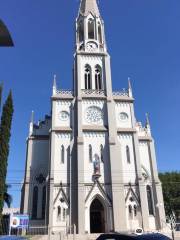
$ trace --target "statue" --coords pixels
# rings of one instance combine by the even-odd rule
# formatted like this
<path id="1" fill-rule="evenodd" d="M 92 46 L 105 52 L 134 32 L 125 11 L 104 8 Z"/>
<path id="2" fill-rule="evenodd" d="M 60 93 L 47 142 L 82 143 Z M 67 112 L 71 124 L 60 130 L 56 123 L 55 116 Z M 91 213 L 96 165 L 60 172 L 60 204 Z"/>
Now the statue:
<path id="1" fill-rule="evenodd" d="M 95 154 L 93 159 L 94 169 L 94 175 L 100 175 L 100 160 L 98 154 Z"/>

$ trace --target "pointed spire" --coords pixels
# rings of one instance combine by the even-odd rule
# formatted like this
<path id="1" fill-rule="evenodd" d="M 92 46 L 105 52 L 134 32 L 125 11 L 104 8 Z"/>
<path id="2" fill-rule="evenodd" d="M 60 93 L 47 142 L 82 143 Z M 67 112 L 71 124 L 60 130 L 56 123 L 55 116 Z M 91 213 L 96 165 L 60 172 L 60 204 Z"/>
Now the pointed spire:
<path id="1" fill-rule="evenodd" d="M 56 75 L 54 75 L 53 84 L 53 95 L 55 95 L 57 90 L 56 77 Z"/>
<path id="2" fill-rule="evenodd" d="M 146 114 L 146 121 L 145 128 L 146 128 L 148 133 L 151 135 L 151 130 L 149 118 L 149 114 L 147 112 Z"/>
<path id="3" fill-rule="evenodd" d="M 150 126 L 149 115 L 150 114 L 146 113 L 146 127 L 149 126 Z"/>
<path id="4" fill-rule="evenodd" d="M 31 114 L 31 116 L 29 128 L 29 135 L 30 137 L 33 133 L 34 119 L 34 111 L 32 111 Z"/>
<path id="5" fill-rule="evenodd" d="M 128 79 L 128 89 L 129 97 L 133 97 L 132 91 L 131 80 L 129 76 Z"/>
<path id="6" fill-rule="evenodd" d="M 31 118 L 30 122 L 33 123 L 34 123 L 34 111 L 32 110 L 31 114 Z"/>
<path id="7" fill-rule="evenodd" d="M 97 1 L 95 0 L 81 0 L 80 6 L 79 13 L 80 14 L 84 16 L 86 16 L 90 13 L 92 13 L 94 15 L 99 17 L 100 15 L 99 9 L 98 8 Z"/>

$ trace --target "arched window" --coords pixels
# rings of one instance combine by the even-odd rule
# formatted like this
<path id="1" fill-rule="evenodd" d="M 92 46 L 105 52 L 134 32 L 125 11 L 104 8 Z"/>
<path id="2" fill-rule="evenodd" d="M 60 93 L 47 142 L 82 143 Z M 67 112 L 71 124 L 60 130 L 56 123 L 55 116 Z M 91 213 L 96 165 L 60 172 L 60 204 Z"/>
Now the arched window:
<path id="1" fill-rule="evenodd" d="M 85 89 L 91 89 L 91 69 L 89 65 L 86 65 L 85 70 Z"/>
<path id="2" fill-rule="evenodd" d="M 64 164 L 64 146 L 62 144 L 61 149 L 61 163 Z"/>
<path id="3" fill-rule="evenodd" d="M 100 23 L 98 23 L 98 39 L 101 44 L 102 44 L 102 29 Z"/>
<path id="4" fill-rule="evenodd" d="M 59 205 L 57 208 L 57 215 L 58 219 L 61 219 L 61 207 Z"/>
<path id="5" fill-rule="evenodd" d="M 134 205 L 134 215 L 136 218 L 137 214 L 137 207 L 138 206 Z"/>
<path id="6" fill-rule="evenodd" d="M 33 198 L 32 213 L 32 219 L 37 219 L 37 215 L 38 201 L 38 188 L 36 185 L 33 190 Z"/>
<path id="7" fill-rule="evenodd" d="M 103 145 L 101 143 L 100 148 L 100 152 L 101 162 L 104 162 L 103 155 Z"/>
<path id="8" fill-rule="evenodd" d="M 83 23 L 82 20 L 79 24 L 78 30 L 78 34 L 79 42 L 82 42 L 84 39 L 84 30 Z"/>
<path id="9" fill-rule="evenodd" d="M 46 186 L 44 186 L 42 192 L 42 219 L 45 219 L 45 215 L 46 201 Z"/>
<path id="10" fill-rule="evenodd" d="M 149 214 L 152 215 L 154 214 L 153 207 L 153 203 L 152 196 L 151 187 L 148 185 L 146 188 L 147 192 L 148 206 L 149 210 Z"/>
<path id="11" fill-rule="evenodd" d="M 90 39 L 94 39 L 95 37 L 95 30 L 94 32 L 95 29 L 94 24 L 94 20 L 93 19 L 89 19 L 88 22 L 88 38 Z"/>
<path id="12" fill-rule="evenodd" d="M 63 208 L 63 221 L 67 220 L 66 219 L 66 209 Z"/>
<path id="13" fill-rule="evenodd" d="M 89 162 L 92 162 L 92 147 L 93 146 L 89 145 Z"/>
<path id="14" fill-rule="evenodd" d="M 130 151 L 129 146 L 126 146 L 126 153 L 127 163 L 131 164 L 129 163 L 131 163 L 130 156 Z"/>
<path id="15" fill-rule="evenodd" d="M 95 87 L 96 89 L 101 90 L 102 88 L 102 74 L 101 67 L 100 66 L 96 66 L 95 71 Z"/>
<path id="16" fill-rule="evenodd" d="M 128 207 L 129 213 L 129 217 L 132 218 L 133 214 L 132 210 L 132 206 L 130 204 Z"/>

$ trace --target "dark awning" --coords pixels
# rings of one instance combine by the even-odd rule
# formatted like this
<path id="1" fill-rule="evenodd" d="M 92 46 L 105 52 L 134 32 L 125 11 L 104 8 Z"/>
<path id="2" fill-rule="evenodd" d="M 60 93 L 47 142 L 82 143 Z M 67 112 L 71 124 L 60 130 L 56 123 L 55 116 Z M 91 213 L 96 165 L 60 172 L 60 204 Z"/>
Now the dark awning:
<path id="1" fill-rule="evenodd" d="M 0 20 L 0 47 L 5 46 L 7 47 L 14 46 L 11 36 L 7 28 L 3 22 L 4 21 Z"/>

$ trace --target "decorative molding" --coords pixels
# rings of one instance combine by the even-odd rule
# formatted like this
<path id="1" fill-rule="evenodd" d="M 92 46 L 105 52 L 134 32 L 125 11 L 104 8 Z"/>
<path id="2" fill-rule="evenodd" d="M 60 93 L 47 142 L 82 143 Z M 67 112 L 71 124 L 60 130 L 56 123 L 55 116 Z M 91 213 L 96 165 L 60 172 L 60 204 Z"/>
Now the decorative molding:
<path id="1" fill-rule="evenodd" d="M 49 140 L 49 135 L 32 135 L 27 139 L 30 140 Z"/>
<path id="2" fill-rule="evenodd" d="M 116 102 L 115 105 L 117 108 L 121 107 L 125 108 L 123 107 L 129 107 L 130 105 L 130 103 L 128 102 Z"/>
<path id="3" fill-rule="evenodd" d="M 85 132 L 107 132 L 108 130 L 106 127 L 102 126 L 97 126 L 93 125 L 95 126 L 89 125 L 83 125 L 82 129 L 84 133 Z"/>
<path id="4" fill-rule="evenodd" d="M 125 199 L 125 201 L 126 203 L 131 193 L 133 197 L 134 196 L 136 202 L 140 207 L 140 200 L 138 195 L 137 197 L 137 195 L 134 190 L 133 191 L 131 184 L 128 191 L 128 192 Z"/>
<path id="5" fill-rule="evenodd" d="M 83 133 L 84 137 L 87 138 L 105 138 L 106 137 L 106 133 L 100 132 L 87 132 Z"/>
<path id="6" fill-rule="evenodd" d="M 55 127 L 50 131 L 55 132 L 60 132 L 67 133 L 67 134 L 72 132 L 72 129 L 69 127 Z"/>
<path id="7" fill-rule="evenodd" d="M 136 129 L 132 128 L 118 128 L 117 131 L 119 133 L 136 133 Z"/>
<path id="8" fill-rule="evenodd" d="M 142 142 L 140 141 L 144 142 L 142 141 L 149 141 L 147 142 L 151 141 L 150 142 L 154 140 L 149 136 L 138 136 L 139 141 Z"/>
<path id="9" fill-rule="evenodd" d="M 121 133 L 123 134 L 118 134 L 118 136 L 119 140 L 126 139 L 132 139 L 132 134 L 130 133 Z"/>
<path id="10" fill-rule="evenodd" d="M 88 100 L 84 100 L 81 102 L 85 105 L 93 106 L 97 106 L 102 108 L 105 103 L 105 101 L 103 100 L 92 99 L 90 100 L 89 98 Z"/>
<path id="11" fill-rule="evenodd" d="M 55 95 L 51 97 L 52 101 L 63 100 L 71 100 L 71 102 L 74 98 L 74 96 L 62 95 Z"/>
<path id="12" fill-rule="evenodd" d="M 89 191 L 89 192 L 86 197 L 85 202 L 85 204 L 88 200 L 95 187 L 97 186 L 97 187 L 104 198 L 107 202 L 110 207 L 112 204 L 111 199 L 108 194 L 107 194 L 102 186 L 98 180 L 96 179 L 94 182 L 94 183 Z"/>
<path id="13" fill-rule="evenodd" d="M 54 206 L 55 204 L 58 199 L 58 198 L 62 192 L 62 194 L 64 199 L 68 207 L 69 207 L 69 202 L 65 192 L 64 191 L 63 187 L 64 186 L 60 185 L 60 188 L 58 193 L 54 201 Z"/>
<path id="14" fill-rule="evenodd" d="M 72 101 L 64 100 L 58 101 L 60 100 L 56 101 L 58 106 L 66 106 L 70 107 L 72 103 Z"/>
<path id="15" fill-rule="evenodd" d="M 148 141 L 146 141 L 142 140 L 144 141 L 139 141 L 139 146 L 147 146 L 148 145 Z"/>
<path id="16" fill-rule="evenodd" d="M 134 102 L 134 98 L 132 98 L 125 96 L 113 96 L 114 101 L 117 102 L 128 102 L 133 103 Z"/>
<path id="17" fill-rule="evenodd" d="M 61 139 L 64 138 L 62 139 L 66 138 L 70 139 L 71 138 L 71 134 L 69 133 L 56 133 L 56 136 L 60 139 Z"/>

